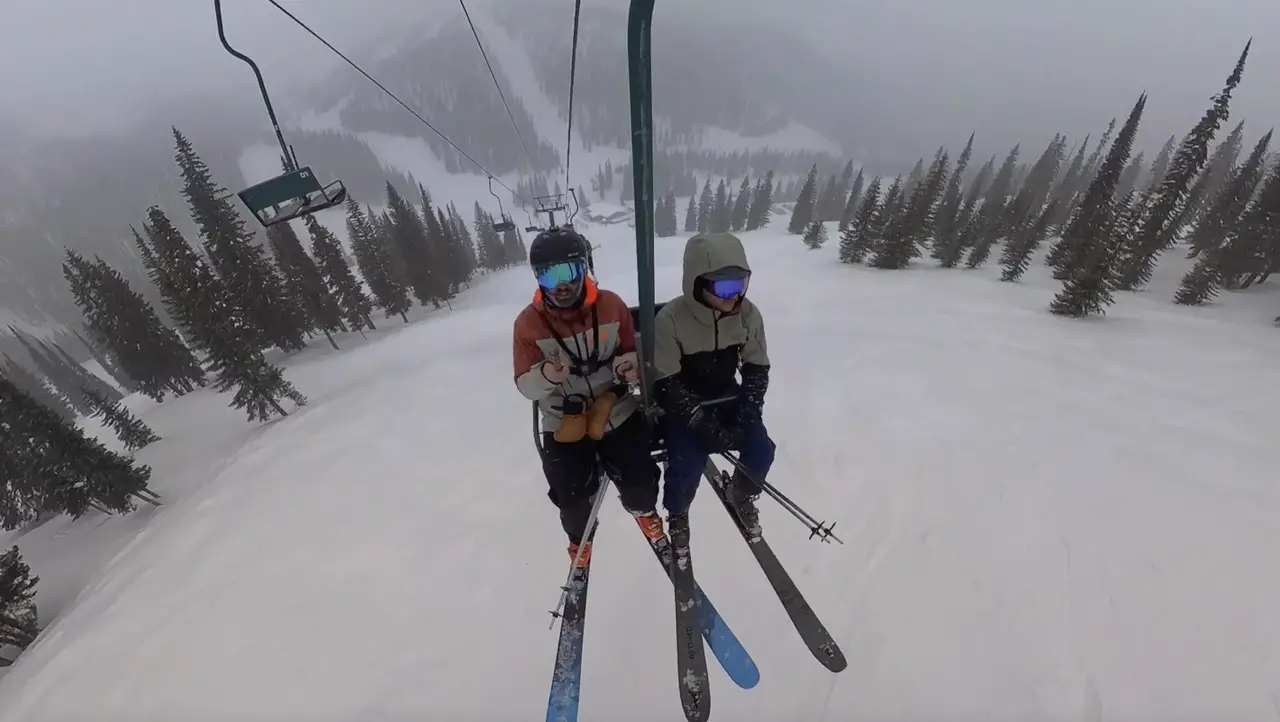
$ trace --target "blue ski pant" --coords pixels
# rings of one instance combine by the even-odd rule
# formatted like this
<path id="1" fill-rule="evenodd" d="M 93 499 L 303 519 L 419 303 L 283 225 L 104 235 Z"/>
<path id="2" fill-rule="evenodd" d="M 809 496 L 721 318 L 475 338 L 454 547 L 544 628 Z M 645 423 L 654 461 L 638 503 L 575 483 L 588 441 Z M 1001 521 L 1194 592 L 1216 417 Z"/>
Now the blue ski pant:
<path id="1" fill-rule="evenodd" d="M 711 453 L 691 428 L 678 423 L 665 423 L 662 431 L 667 450 L 667 466 L 664 477 L 663 504 L 668 513 L 679 513 L 687 511 L 695 495 Z M 762 422 L 745 430 L 736 450 L 740 461 L 751 473 L 753 479 L 746 483 L 753 487 L 752 494 L 762 491 L 754 482 L 765 480 L 775 458 L 776 447 Z"/>

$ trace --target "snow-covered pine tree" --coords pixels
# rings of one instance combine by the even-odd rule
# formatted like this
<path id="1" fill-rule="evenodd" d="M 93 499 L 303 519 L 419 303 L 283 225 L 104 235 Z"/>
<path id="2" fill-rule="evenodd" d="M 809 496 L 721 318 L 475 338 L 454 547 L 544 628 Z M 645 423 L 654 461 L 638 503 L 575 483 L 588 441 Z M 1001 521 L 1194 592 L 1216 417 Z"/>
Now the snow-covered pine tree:
<path id="1" fill-rule="evenodd" d="M 750 203 L 747 222 L 745 227 L 746 231 L 757 230 L 766 226 L 770 219 L 773 200 L 774 184 L 774 170 L 769 170 L 764 179 L 757 183 Z"/>
<path id="2" fill-rule="evenodd" d="M 1001 280 L 1007 282 L 1017 282 L 1029 268 L 1031 257 L 1045 239 L 1056 212 L 1056 201 L 1051 201 L 1043 207 L 1041 214 L 1032 225 L 1021 227 L 1004 247 L 999 261 L 1003 268 Z"/>
<path id="3" fill-rule="evenodd" d="M 1125 290 L 1135 290 L 1145 285 L 1150 279 L 1159 256 L 1175 243 L 1181 229 L 1178 225 L 1179 209 L 1184 204 L 1193 182 L 1204 167 L 1209 157 L 1209 147 L 1218 128 L 1228 118 L 1231 95 L 1240 82 L 1251 44 L 1251 39 L 1243 50 L 1221 93 L 1213 97 L 1213 103 L 1174 154 L 1167 174 L 1152 198 L 1149 211 L 1135 237 L 1129 262 L 1120 271 L 1119 287 Z"/>
<path id="4" fill-rule="evenodd" d="M 288 352 L 305 348 L 306 323 L 302 311 L 289 296 L 280 275 L 268 260 L 265 252 L 232 203 L 226 190 L 213 181 L 210 170 L 181 132 L 173 128 L 177 161 L 183 180 L 182 194 L 187 200 L 193 219 L 200 230 L 205 249 L 229 296 L 229 301 L 239 309 L 256 338 L 252 341 L 259 348 L 274 345 Z"/>
<path id="5" fill-rule="evenodd" d="M 882 178 L 875 176 L 869 185 L 850 223 L 842 230 L 839 251 L 839 259 L 845 263 L 860 263 L 873 248 L 874 242 L 871 236 L 876 215 L 879 209 L 879 198 Z"/>
<path id="6" fill-rule="evenodd" d="M 8 379 L 41 406 L 52 410 L 62 419 L 73 423 L 76 418 L 76 412 L 66 400 L 58 393 L 41 377 L 6 354 L 3 357 L 4 362 L 0 369 L 0 375 Z"/>
<path id="7" fill-rule="evenodd" d="M 426 229 L 420 216 L 388 181 L 386 188 L 388 213 L 390 217 L 390 238 L 402 262 L 406 280 L 413 295 L 422 305 L 440 306 L 433 277 L 434 260 Z"/>
<path id="8" fill-rule="evenodd" d="M 245 411 L 251 421 L 268 419 L 273 411 L 283 416 L 289 415 L 280 402 L 287 399 L 299 406 L 305 405 L 307 399 L 284 378 L 282 370 L 266 361 L 257 345 L 254 330 L 231 299 L 221 280 L 195 252 L 159 208 L 154 206 L 148 209 L 148 223 L 144 228 L 158 251 L 167 257 L 171 267 L 184 269 L 185 277 L 178 282 L 185 290 L 182 300 L 187 336 L 205 352 L 208 369 L 215 375 L 214 387 L 219 393 L 236 389 L 231 406 Z"/>
<path id="9" fill-rule="evenodd" d="M 749 181 L 749 176 L 744 176 L 738 190 L 737 196 L 730 213 L 730 230 L 734 232 L 742 231 L 746 227 L 750 211 L 750 206 L 752 191 Z"/>
<path id="10" fill-rule="evenodd" d="M 386 318 L 398 315 L 407 324 L 406 313 L 412 306 L 407 290 L 396 273 L 394 260 L 368 217 L 353 198 L 348 197 L 346 204 L 348 234 L 359 271 L 367 284 L 378 306 L 383 309 Z"/>
<path id="11" fill-rule="evenodd" d="M 803 236 L 803 241 L 810 250 L 815 250 L 819 248 L 826 242 L 828 235 L 825 225 L 822 221 L 816 220 L 810 223 Z"/>
<path id="12" fill-rule="evenodd" d="M 131 452 L 144 447 L 161 439 L 143 421 L 132 414 L 119 401 L 103 397 L 91 389 L 85 389 L 84 394 L 92 410 L 89 418 L 101 418 L 104 424 L 111 428 L 122 443 Z"/>
<path id="13" fill-rule="evenodd" d="M 39 631 L 37 606 L 34 600 L 37 585 L 41 579 L 37 576 L 31 576 L 29 565 L 23 561 L 19 548 L 15 545 L 0 557 L 0 644 L 11 644 L 25 649 L 33 642 Z"/>
<path id="14" fill-rule="evenodd" d="M 1056 315 L 1078 317 L 1103 313 L 1112 302 L 1121 239 L 1107 236 L 1107 228 L 1113 221 L 1113 195 L 1124 167 L 1127 163 L 1147 99 L 1145 92 L 1139 98 L 1079 205 L 1070 223 L 1064 232 L 1069 251 L 1061 270 L 1064 280 L 1063 288 L 1050 303 L 1049 310 Z"/>
<path id="15" fill-rule="evenodd" d="M 341 311 L 314 262 L 305 252 L 297 235 L 290 223 L 282 223 L 268 228 L 266 232 L 287 291 L 301 310 L 308 331 L 320 330 L 335 350 L 340 349 L 332 334 L 348 330 L 343 323 Z"/>
<path id="16" fill-rule="evenodd" d="M 705 182 L 699 198 L 697 210 L 697 233 L 708 233 L 711 229 L 712 219 L 715 206 L 714 201 L 714 197 L 710 182 L 710 177 Z"/>
<path id="17" fill-rule="evenodd" d="M 813 219 L 818 190 L 817 185 L 817 167 L 815 163 L 811 168 L 803 186 L 799 192 L 788 227 L 788 232 L 794 234 L 802 234 Z"/>
<path id="18" fill-rule="evenodd" d="M 340 243 L 334 234 L 312 216 L 307 216 L 305 221 L 311 240 L 311 247 L 317 269 L 335 300 L 348 327 L 358 330 L 362 328 L 376 328 L 371 319 L 373 303 L 364 291 L 344 257 Z"/>

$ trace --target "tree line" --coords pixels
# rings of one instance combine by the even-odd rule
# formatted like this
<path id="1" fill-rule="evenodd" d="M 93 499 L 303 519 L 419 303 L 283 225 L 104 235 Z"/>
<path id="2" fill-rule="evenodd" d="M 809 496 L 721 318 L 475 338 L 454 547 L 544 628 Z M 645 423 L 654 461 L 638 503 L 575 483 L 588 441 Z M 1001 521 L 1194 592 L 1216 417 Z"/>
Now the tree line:
<path id="1" fill-rule="evenodd" d="M 817 248 L 826 239 L 822 221 L 839 220 L 841 261 L 886 269 L 903 269 L 926 252 L 943 268 L 984 266 L 998 246 L 1003 281 L 1018 282 L 1045 240 L 1055 238 L 1043 260 L 1063 286 L 1048 306 L 1053 314 L 1074 317 L 1103 314 L 1114 301 L 1116 291 L 1139 291 L 1148 284 L 1161 256 L 1182 242 L 1196 263 L 1183 277 L 1172 301 L 1186 305 L 1201 305 L 1225 290 L 1239 290 L 1264 281 L 1280 267 L 1280 158 L 1267 158 L 1272 132 L 1262 135 L 1242 163 L 1243 121 L 1214 147 L 1215 134 L 1229 118 L 1230 99 L 1242 79 L 1250 45 L 1246 44 L 1224 86 L 1200 119 L 1180 141 L 1170 137 L 1149 167 L 1132 150 L 1147 100 L 1145 92 L 1137 100 L 1117 133 L 1115 118 L 1091 151 L 1088 137 L 1071 148 L 1067 136 L 1057 134 L 1031 165 L 1019 164 L 1020 146 L 1013 147 L 998 166 L 994 155 L 966 185 L 961 181 L 972 155 L 973 135 L 953 165 L 946 147 L 939 148 L 928 166 L 921 160 L 909 174 L 890 179 L 853 177 L 849 169 L 820 186 L 816 167 L 810 170 L 791 216 L 787 231 L 802 235 L 807 246 Z"/>
<path id="2" fill-rule="evenodd" d="M 425 186 L 417 184 L 418 198 L 409 201 L 388 180 L 384 210 L 378 211 L 349 197 L 345 208 L 350 255 L 333 232 L 311 215 L 298 222 L 307 230 L 309 249 L 290 222 L 267 228 L 264 248 L 184 134 L 172 129 L 182 189 L 201 242 L 193 245 L 159 206 L 150 207 L 132 237 L 148 276 L 162 300 L 165 318 L 120 271 L 99 257 L 87 258 L 72 248 L 64 249 L 63 275 L 83 316 L 88 338 L 80 338 L 116 386 L 91 373 L 59 346 L 11 329 L 38 370 L 33 372 L 6 354 L 0 368 L 0 528 L 11 530 L 62 512 L 77 518 L 93 508 L 106 513 L 129 513 L 138 499 L 159 506 L 160 497 L 148 487 L 152 469 L 133 460 L 130 454 L 160 438 L 124 406 L 122 389 L 160 401 L 207 387 L 232 394 L 230 406 L 244 410 L 250 421 L 265 420 L 306 404 L 306 398 L 263 353 L 272 348 L 294 353 L 306 347 L 308 339 L 322 334 L 336 350 L 335 333 L 375 328 L 375 316 L 404 320 L 415 304 L 443 308 L 480 273 L 524 264 L 527 251 L 517 231 L 495 231 L 495 218 L 476 202 L 469 224 L 453 204 L 434 204 Z M 0 643 L 28 644 L 36 633 L 35 582 L 16 547 L 0 557 Z M 116 433 L 128 455 L 113 451 L 75 425 L 80 415 L 97 419 Z"/>

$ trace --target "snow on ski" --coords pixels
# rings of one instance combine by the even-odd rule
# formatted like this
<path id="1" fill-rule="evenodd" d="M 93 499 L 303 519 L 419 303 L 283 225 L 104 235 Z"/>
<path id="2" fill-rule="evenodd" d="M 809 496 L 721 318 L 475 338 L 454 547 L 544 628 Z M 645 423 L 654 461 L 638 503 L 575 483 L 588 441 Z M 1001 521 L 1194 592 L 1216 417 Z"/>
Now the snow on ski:
<path id="1" fill-rule="evenodd" d="M 560 631 L 547 709 L 546 722 L 576 722 L 578 717 L 587 595 L 590 561 L 587 565 L 574 571 L 568 586 L 568 598 L 560 615 Z"/>
<path id="2" fill-rule="evenodd" d="M 673 583 L 676 620 L 678 674 L 681 702 L 688 722 L 706 722 L 710 715 L 711 700 L 703 640 L 700 633 L 701 625 L 696 583 L 688 544 L 689 538 L 687 518 L 671 525 L 670 535 L 674 562 L 670 567 L 670 575 Z"/>
<path id="3" fill-rule="evenodd" d="M 760 679 L 759 669 L 748 652 L 725 622 L 709 599 L 695 581 L 694 591 L 699 609 L 703 637 L 722 667 L 735 684 L 744 689 L 750 689 L 756 686 Z M 670 577 L 670 556 L 671 548 L 669 538 L 656 544 L 645 537 L 656 557 Z"/>
<path id="4" fill-rule="evenodd" d="M 704 473 L 731 519 L 762 569 L 797 631 L 810 651 L 821 664 L 833 672 L 841 672 L 848 666 L 844 654 L 810 606 L 774 552 L 762 536 L 753 537 L 743 526 L 726 493 L 727 474 L 716 470 L 714 465 L 710 463 Z"/>

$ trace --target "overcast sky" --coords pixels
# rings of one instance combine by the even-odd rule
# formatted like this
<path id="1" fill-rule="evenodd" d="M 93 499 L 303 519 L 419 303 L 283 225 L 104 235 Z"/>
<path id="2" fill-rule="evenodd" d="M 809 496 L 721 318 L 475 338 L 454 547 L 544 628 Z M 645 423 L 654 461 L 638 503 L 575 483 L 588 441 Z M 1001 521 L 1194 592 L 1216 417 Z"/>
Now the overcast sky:
<path id="1" fill-rule="evenodd" d="M 1111 116 L 1124 116 L 1140 91 L 1150 92 L 1143 143 L 1158 145 L 1169 133 L 1185 134 L 1220 87 L 1247 38 L 1256 35 L 1244 81 L 1233 102 L 1233 120 L 1248 118 L 1251 139 L 1280 119 L 1280 0 L 770 0 L 695 0 L 699 9 L 734 8 L 735 14 L 757 14 L 801 34 L 865 75 L 900 89 L 901 96 L 878 100 L 914 110 L 905 123 L 926 133 L 989 125 L 1046 137 L 1059 129 L 1070 133 L 1099 132 Z M 250 70 L 223 52 L 217 38 L 211 0 L 0 0 L 0 113 L 42 131 L 108 131 L 133 118 L 152 98 L 213 89 L 255 93 Z M 263 0 L 223 0 L 229 40 L 261 62 L 273 93 L 292 79 L 333 66 L 327 51 Z M 368 42 L 391 26 L 425 18 L 440 7 L 457 8 L 455 0 L 281 0 L 339 47 L 368 52 Z M 658 13 L 673 12 L 677 0 L 658 0 Z M 584 0 L 584 5 L 619 5 L 621 0 Z M 559 0 L 566 12 L 566 34 L 573 0 Z M 950 139 L 923 138 L 922 146 Z"/>

